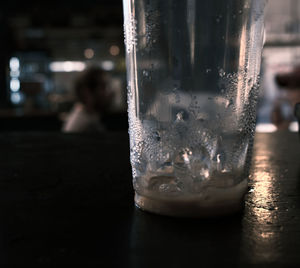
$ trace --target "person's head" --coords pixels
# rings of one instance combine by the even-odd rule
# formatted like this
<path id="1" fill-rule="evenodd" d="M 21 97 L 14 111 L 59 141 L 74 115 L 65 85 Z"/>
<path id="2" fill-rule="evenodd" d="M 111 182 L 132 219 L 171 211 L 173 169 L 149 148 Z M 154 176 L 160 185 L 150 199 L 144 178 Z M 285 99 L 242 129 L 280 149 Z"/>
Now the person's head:
<path id="1" fill-rule="evenodd" d="M 113 95 L 107 86 L 108 82 L 108 74 L 97 66 L 92 66 L 83 71 L 78 77 L 75 82 L 75 92 L 79 101 L 86 107 L 89 112 L 104 112 L 110 107 L 112 100 Z"/>

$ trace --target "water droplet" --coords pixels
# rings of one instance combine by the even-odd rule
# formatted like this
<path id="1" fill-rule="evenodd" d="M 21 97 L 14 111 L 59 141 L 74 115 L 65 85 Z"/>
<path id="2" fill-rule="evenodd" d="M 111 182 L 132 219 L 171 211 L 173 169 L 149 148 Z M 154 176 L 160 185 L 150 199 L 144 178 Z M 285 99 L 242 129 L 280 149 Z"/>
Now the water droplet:
<path id="1" fill-rule="evenodd" d="M 209 169 L 205 168 L 202 168 L 200 171 L 200 176 L 202 176 L 207 179 L 209 176 Z"/>
<path id="2" fill-rule="evenodd" d="M 238 11 L 239 14 L 243 14 L 243 10 L 242 9 Z"/>
<path id="3" fill-rule="evenodd" d="M 207 70 L 206 68 L 206 73 L 210 73 L 212 71 L 209 67 Z"/>
<path id="4" fill-rule="evenodd" d="M 224 70 L 222 69 L 219 70 L 219 75 L 220 77 L 224 77 L 226 74 Z"/>
<path id="5" fill-rule="evenodd" d="M 192 151 L 188 148 L 183 148 L 185 149 L 182 149 L 179 153 L 177 157 L 177 162 L 183 164 L 183 163 L 188 164 L 190 163 L 190 156 L 192 155 Z"/>
<path id="6" fill-rule="evenodd" d="M 229 99 L 227 103 L 226 104 L 226 108 L 228 108 L 233 105 L 234 101 L 233 103 L 233 99 Z"/>
<path id="7" fill-rule="evenodd" d="M 133 96 L 132 90 L 130 84 L 129 86 L 128 84 L 127 89 L 128 98 L 132 98 Z"/>
<path id="8" fill-rule="evenodd" d="M 137 22 L 132 14 L 132 17 L 126 19 L 125 23 L 124 24 L 124 31 L 125 39 L 126 51 L 127 53 L 131 53 L 134 46 L 136 46 L 137 42 L 137 35 L 136 31 L 137 27 Z"/>
<path id="9" fill-rule="evenodd" d="M 221 21 L 222 17 L 222 15 L 218 15 L 220 16 L 217 16 L 216 21 L 218 23 Z"/>
<path id="10" fill-rule="evenodd" d="M 183 112 L 181 111 L 182 112 L 178 112 L 176 115 L 176 121 L 183 121 Z"/>
<path id="11" fill-rule="evenodd" d="M 149 76 L 149 72 L 147 70 L 143 70 L 143 76 L 148 77 Z"/>
<path id="12" fill-rule="evenodd" d="M 166 192 L 170 189 L 170 185 L 166 184 L 161 184 L 159 187 L 159 191 L 162 192 Z"/>
<path id="13" fill-rule="evenodd" d="M 172 190 L 176 190 L 173 188 L 176 188 L 175 182 L 175 178 L 170 176 L 157 176 L 149 178 L 148 185 L 149 190 L 155 191 L 168 192 L 172 189 Z"/>
<path id="14" fill-rule="evenodd" d="M 230 79 L 234 76 L 233 75 L 229 73 L 229 74 L 226 75 L 227 78 Z"/>
<path id="15" fill-rule="evenodd" d="M 156 130 L 153 134 L 154 138 L 156 141 L 160 141 L 161 137 L 160 139 L 160 133 L 157 131 Z"/>

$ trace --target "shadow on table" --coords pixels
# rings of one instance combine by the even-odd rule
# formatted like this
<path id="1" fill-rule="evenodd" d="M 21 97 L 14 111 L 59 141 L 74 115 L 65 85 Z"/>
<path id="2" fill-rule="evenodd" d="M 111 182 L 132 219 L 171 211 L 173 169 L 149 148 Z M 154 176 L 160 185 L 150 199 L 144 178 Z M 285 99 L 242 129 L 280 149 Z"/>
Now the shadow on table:
<path id="1" fill-rule="evenodd" d="M 131 258 L 130 259 L 130 267 L 154 267 L 158 265 L 161 267 L 194 267 L 199 266 L 207 267 L 216 264 L 220 264 L 229 263 L 234 265 L 240 263 L 240 251 L 242 232 L 242 213 L 237 214 L 226 218 L 214 219 L 184 219 L 159 216 L 144 212 L 136 208 L 134 212 L 133 217 L 130 239 Z"/>

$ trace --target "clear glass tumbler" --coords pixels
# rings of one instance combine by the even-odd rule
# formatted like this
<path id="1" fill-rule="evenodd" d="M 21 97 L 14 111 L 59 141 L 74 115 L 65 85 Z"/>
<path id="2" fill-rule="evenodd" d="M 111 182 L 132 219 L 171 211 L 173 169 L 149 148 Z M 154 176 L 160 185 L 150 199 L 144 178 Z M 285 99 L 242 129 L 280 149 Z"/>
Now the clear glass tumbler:
<path id="1" fill-rule="evenodd" d="M 250 156 L 255 126 L 259 74 L 264 33 L 263 18 L 266 0 L 123 0 L 128 90 L 128 100 L 130 151 L 136 205 L 142 209 L 163 215 L 196 217 L 217 216 L 236 212 L 242 208 L 244 195 L 246 191 Z"/>

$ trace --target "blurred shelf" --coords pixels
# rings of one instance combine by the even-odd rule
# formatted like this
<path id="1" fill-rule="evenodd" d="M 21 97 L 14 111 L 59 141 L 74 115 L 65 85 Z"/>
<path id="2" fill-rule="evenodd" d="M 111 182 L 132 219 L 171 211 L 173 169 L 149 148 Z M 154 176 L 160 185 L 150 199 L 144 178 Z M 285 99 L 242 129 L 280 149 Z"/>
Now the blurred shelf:
<path id="1" fill-rule="evenodd" d="M 276 47 L 285 46 L 283 47 L 290 46 L 300 46 L 300 33 L 296 34 L 284 33 L 280 34 L 267 34 L 267 36 L 266 41 L 264 46 L 267 47 Z"/>

